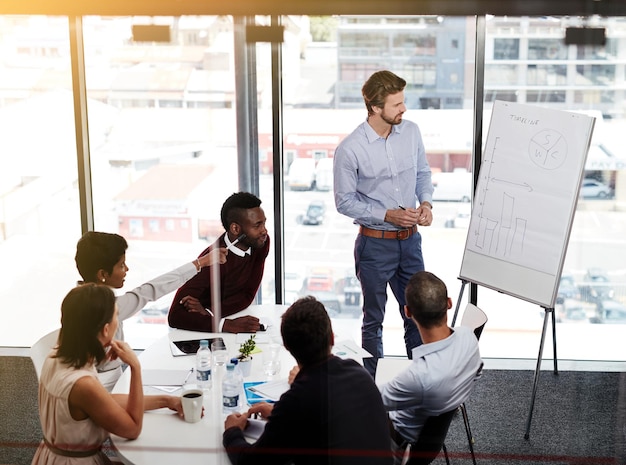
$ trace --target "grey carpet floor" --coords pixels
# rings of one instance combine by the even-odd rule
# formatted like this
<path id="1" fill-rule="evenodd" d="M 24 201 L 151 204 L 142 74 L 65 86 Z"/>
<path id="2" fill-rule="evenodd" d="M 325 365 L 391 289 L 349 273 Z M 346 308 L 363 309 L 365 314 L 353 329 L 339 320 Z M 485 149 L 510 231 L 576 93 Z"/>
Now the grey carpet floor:
<path id="1" fill-rule="evenodd" d="M 621 373 L 587 372 L 562 372 L 556 375 L 549 371 L 541 372 L 531 423 L 529 439 L 524 438 L 532 394 L 534 371 L 486 370 L 467 404 L 478 464 L 487 465 L 544 465 L 625 464 L 626 375 Z M 29 465 L 41 437 L 37 408 L 37 380 L 29 357 L 0 357 L 0 465 Z M 472 464 L 461 414 L 452 423 L 446 442 L 452 465 Z M 446 463 L 441 455 L 433 464 L 439 465 Z"/>
<path id="2" fill-rule="evenodd" d="M 624 395 L 624 375 L 620 373 L 582 372 L 560 372 L 557 376 L 549 371 L 541 371 L 529 432 L 529 439 L 525 439 L 526 428 L 531 404 L 534 371 L 486 370 L 466 405 L 475 442 L 474 447 L 478 463 L 483 464 L 516 465 L 581 464 L 624 464 L 624 407 L 619 404 Z M 462 418 L 459 414 L 453 422 L 447 438 L 448 449 L 457 456 L 450 461 L 454 464 L 471 464 Z M 436 464 L 446 463 L 438 458 Z"/>
<path id="3" fill-rule="evenodd" d="M 1 356 L 0 361 L 0 465 L 29 465 L 36 449 L 42 438 L 38 415 L 37 396 L 37 378 L 30 358 L 23 357 Z"/>

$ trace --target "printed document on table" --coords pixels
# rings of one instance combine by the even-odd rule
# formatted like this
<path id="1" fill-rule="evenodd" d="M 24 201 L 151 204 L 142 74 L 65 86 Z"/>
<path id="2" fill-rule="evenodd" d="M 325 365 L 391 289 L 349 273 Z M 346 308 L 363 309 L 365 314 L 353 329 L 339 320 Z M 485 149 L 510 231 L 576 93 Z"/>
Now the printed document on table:
<path id="1" fill-rule="evenodd" d="M 181 386 L 194 375 L 190 370 L 174 370 L 146 369 L 142 371 L 142 382 L 144 386 Z"/>
<path id="2" fill-rule="evenodd" d="M 273 401 L 279 400 L 280 396 L 290 388 L 290 386 L 286 378 L 281 380 L 270 381 L 263 383 L 259 384 L 246 388 L 250 391 L 257 395 Z"/>
<path id="3" fill-rule="evenodd" d="M 356 344 L 353 340 L 349 339 L 345 339 L 336 342 L 332 349 L 332 354 L 341 358 L 350 358 L 358 360 L 364 358 L 368 358 L 372 357 L 372 354 Z"/>

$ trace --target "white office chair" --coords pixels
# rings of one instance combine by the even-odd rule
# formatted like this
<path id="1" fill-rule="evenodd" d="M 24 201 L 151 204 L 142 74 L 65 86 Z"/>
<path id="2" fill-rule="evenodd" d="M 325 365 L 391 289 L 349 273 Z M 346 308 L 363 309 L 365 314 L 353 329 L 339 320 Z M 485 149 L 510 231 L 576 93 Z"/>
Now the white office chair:
<path id="1" fill-rule="evenodd" d="M 477 339 L 480 339 L 484 327 L 488 320 L 487 315 L 479 308 L 473 304 L 468 303 L 463 314 L 460 325 L 472 329 Z M 462 414 L 467 434 L 470 451 L 472 458 L 473 464 L 476 465 L 476 460 L 474 450 L 473 448 L 474 440 L 471 430 L 465 402 L 459 408 Z"/>
<path id="2" fill-rule="evenodd" d="M 460 326 L 468 327 L 473 330 L 478 340 L 479 339 L 484 327 L 488 320 L 487 315 L 479 308 L 473 304 L 468 303 L 466 307 L 462 316 L 461 322 Z"/>
<path id="3" fill-rule="evenodd" d="M 42 337 L 30 348 L 30 356 L 34 366 L 38 380 L 40 377 L 41 371 L 44 361 L 52 349 L 56 344 L 58 339 L 59 329 L 56 329 Z"/>

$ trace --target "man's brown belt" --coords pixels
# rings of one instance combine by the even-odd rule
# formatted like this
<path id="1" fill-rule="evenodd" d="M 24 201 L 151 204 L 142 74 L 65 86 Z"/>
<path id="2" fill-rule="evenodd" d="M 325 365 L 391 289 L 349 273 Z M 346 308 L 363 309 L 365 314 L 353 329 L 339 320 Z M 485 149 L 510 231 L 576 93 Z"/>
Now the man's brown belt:
<path id="1" fill-rule="evenodd" d="M 412 227 L 407 229 L 393 230 L 379 230 L 368 228 L 364 226 L 360 226 L 360 234 L 369 237 L 386 239 L 405 240 L 415 233 L 417 232 L 417 224 Z"/>

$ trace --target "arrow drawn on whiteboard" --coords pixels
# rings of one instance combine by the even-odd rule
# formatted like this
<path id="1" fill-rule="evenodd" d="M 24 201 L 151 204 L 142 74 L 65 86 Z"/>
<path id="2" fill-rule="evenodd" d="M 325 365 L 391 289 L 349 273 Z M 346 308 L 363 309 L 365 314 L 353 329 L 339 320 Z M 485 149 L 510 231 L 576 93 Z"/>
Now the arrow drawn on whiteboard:
<path id="1" fill-rule="evenodd" d="M 527 183 L 526 182 L 522 183 L 517 183 L 510 181 L 500 179 L 496 178 L 491 178 L 491 181 L 498 183 L 507 184 L 507 185 L 516 186 L 520 187 L 529 192 L 533 192 L 533 188 Z"/>

